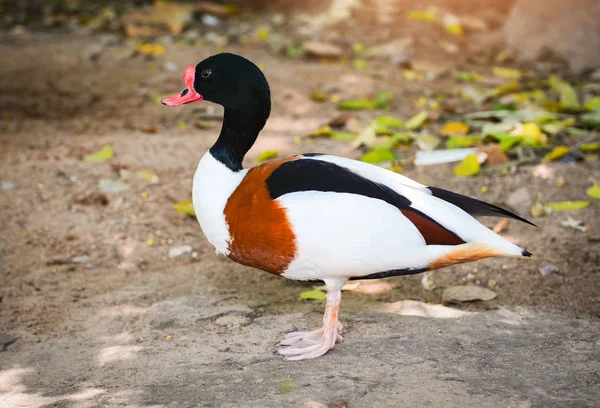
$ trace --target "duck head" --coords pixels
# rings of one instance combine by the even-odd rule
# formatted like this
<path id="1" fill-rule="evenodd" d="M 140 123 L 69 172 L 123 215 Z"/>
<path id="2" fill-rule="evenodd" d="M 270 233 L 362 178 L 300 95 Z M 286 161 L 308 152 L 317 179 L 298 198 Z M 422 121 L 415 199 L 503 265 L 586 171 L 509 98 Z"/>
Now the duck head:
<path id="1" fill-rule="evenodd" d="M 181 92 L 162 99 L 162 104 L 173 107 L 203 100 L 210 101 L 223 106 L 224 108 L 243 112 L 257 105 L 267 105 L 270 112 L 270 93 L 269 86 L 263 73 L 254 63 L 238 55 L 227 53 L 222 53 L 207 58 L 195 66 L 191 65 L 186 68 L 183 75 L 185 89 Z"/>

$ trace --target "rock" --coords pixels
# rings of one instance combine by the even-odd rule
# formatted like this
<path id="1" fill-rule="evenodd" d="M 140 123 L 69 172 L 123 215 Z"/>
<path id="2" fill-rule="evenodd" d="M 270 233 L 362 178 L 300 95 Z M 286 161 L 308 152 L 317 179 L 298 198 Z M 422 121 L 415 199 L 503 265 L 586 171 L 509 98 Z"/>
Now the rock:
<path id="1" fill-rule="evenodd" d="M 167 71 L 169 71 L 173 72 L 178 70 L 178 65 L 174 62 L 170 61 L 166 61 L 164 65 L 164 69 Z"/>
<path id="2" fill-rule="evenodd" d="M 2 352 L 7 351 L 8 347 L 14 343 L 19 339 L 20 335 L 21 334 L 15 333 L 11 333 L 4 335 L 0 336 L 0 352 Z"/>
<path id="3" fill-rule="evenodd" d="M 451 286 L 444 289 L 442 296 L 443 302 L 465 302 L 481 300 L 482 301 L 488 301 L 494 299 L 497 295 L 494 291 L 484 288 L 472 285 L 468 286 Z"/>
<path id="4" fill-rule="evenodd" d="M 3 181 L 1 187 L 1 189 L 4 191 L 8 191 L 13 190 L 17 187 L 16 186 L 13 182 L 9 181 Z"/>
<path id="5" fill-rule="evenodd" d="M 553 273 L 556 272 L 558 272 L 558 268 L 556 265 L 550 264 L 546 264 L 539 269 L 540 274 L 544 277 L 548 277 L 549 276 Z"/>
<path id="6" fill-rule="evenodd" d="M 343 54 L 343 49 L 333 44 L 323 42 L 315 41 L 307 41 L 302 43 L 302 47 L 307 53 L 309 55 L 316 57 L 335 58 L 340 58 Z"/>
<path id="7" fill-rule="evenodd" d="M 240 326 L 244 326 L 250 323 L 250 319 L 248 317 L 236 315 L 226 315 L 220 317 L 215 320 L 215 324 L 221 326 L 236 327 Z"/>
<path id="8" fill-rule="evenodd" d="M 129 185 L 121 180 L 101 179 L 98 184 L 98 188 L 105 193 L 115 193 L 128 190 L 129 189 Z"/>
<path id="9" fill-rule="evenodd" d="M 519 188 L 511 193 L 510 193 L 505 202 L 510 207 L 517 211 L 517 213 L 526 214 L 529 210 L 533 204 L 533 200 L 529 191 L 528 187 L 524 186 Z"/>
<path id="10" fill-rule="evenodd" d="M 78 204 L 85 205 L 100 205 L 105 206 L 109 204 L 109 200 L 106 194 L 99 192 L 81 192 L 76 194 L 73 198 L 73 202 Z"/>
<path id="11" fill-rule="evenodd" d="M 520 59 L 526 62 L 544 58 L 558 59 L 564 61 L 573 73 L 578 74 L 588 70 L 600 69 L 600 4 L 599 0 L 574 0 L 567 2 L 563 0 L 518 0 L 512 9 L 504 26 L 507 44 L 518 52 Z"/>
<path id="12" fill-rule="evenodd" d="M 84 263 L 88 263 L 92 260 L 91 259 L 89 256 L 85 255 L 80 255 L 82 256 L 77 256 L 71 259 L 72 262 L 81 264 Z"/>
<path id="13" fill-rule="evenodd" d="M 184 246 L 176 246 L 171 248 L 168 253 L 168 257 L 171 258 L 175 258 L 181 256 L 185 254 L 192 253 L 193 249 L 191 246 L 187 245 L 182 245 Z"/>
<path id="14" fill-rule="evenodd" d="M 104 50 L 104 44 L 100 43 L 96 43 L 88 46 L 83 49 L 82 53 L 82 57 L 87 60 L 94 62 L 98 61 L 101 55 Z"/>
<path id="15" fill-rule="evenodd" d="M 219 25 L 220 21 L 217 17 L 210 14 L 204 14 L 201 18 L 202 23 L 210 27 L 214 27 L 218 25 Z"/>

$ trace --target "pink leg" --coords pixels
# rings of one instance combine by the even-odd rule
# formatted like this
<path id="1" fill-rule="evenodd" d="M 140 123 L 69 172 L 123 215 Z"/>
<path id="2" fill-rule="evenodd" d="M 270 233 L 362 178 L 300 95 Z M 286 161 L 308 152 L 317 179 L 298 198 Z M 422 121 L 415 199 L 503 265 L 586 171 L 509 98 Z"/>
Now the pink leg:
<path id="1" fill-rule="evenodd" d="M 338 320 L 338 316 L 341 302 L 341 290 L 339 290 L 328 291 L 326 301 L 326 305 L 322 328 L 312 332 L 299 332 L 287 333 L 284 340 L 279 343 L 280 347 L 278 351 L 282 355 L 286 356 L 286 360 L 299 360 L 315 358 L 321 356 L 334 347 L 335 343 L 343 341 L 342 335 L 337 334 L 343 329 Z"/>

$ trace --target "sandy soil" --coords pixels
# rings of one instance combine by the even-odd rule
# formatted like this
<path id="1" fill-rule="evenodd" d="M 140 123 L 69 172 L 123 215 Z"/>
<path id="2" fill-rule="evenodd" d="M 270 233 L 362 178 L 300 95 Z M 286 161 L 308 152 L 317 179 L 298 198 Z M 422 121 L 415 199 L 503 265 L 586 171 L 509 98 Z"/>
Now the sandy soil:
<path id="1" fill-rule="evenodd" d="M 13 352 L 23 357 L 31 345 L 51 343 L 85 347 L 87 340 L 102 335 L 93 330 L 100 312 L 124 304 L 143 310 L 176 299 L 200 295 L 214 299 L 215 307 L 240 306 L 246 308 L 239 315 L 270 321 L 269 340 L 274 342 L 281 332 L 294 328 L 292 316 L 308 316 L 317 325 L 323 304 L 298 300 L 298 294 L 314 283 L 292 282 L 232 263 L 215 255 L 194 219 L 175 213 L 172 203 L 190 199 L 191 181 L 198 160 L 213 142 L 219 129 L 219 109 L 207 104 L 170 110 L 155 102 L 157 96 L 180 91 L 182 69 L 212 53 L 212 49 L 173 45 L 157 61 L 133 55 L 127 44 L 98 46 L 100 38 L 72 38 L 42 35 L 29 39 L 1 43 L 0 93 L 0 173 L 2 181 L 12 181 L 17 188 L 0 194 L 0 334 L 19 332 L 22 338 L 5 353 L 0 353 L 0 369 L 21 366 L 54 351 L 35 345 L 38 354 L 21 359 L 8 355 Z M 563 317 L 571 322 L 594 320 L 599 316 L 600 205 L 593 204 L 571 216 L 586 222 L 592 230 L 585 233 L 559 226 L 567 214 L 555 214 L 535 220 L 539 228 L 511 222 L 505 234 L 519 238 L 521 245 L 536 255 L 531 260 L 499 259 L 448 268 L 434 274 L 437 289 L 428 292 L 421 287 L 421 276 L 393 278 L 396 288 L 382 295 L 344 293 L 342 320 L 379 311 L 383 303 L 409 299 L 440 303 L 443 286 L 464 283 L 470 273 L 472 281 L 486 287 L 490 281 L 498 296 L 494 301 L 461 306 L 472 311 L 521 306 Z M 246 160 L 252 166 L 255 158 L 264 149 L 276 149 L 283 155 L 312 151 L 329 152 L 355 158 L 361 155 L 344 142 L 319 140 L 295 142 L 293 137 L 305 134 L 336 115 L 332 104 L 316 104 L 307 97 L 317 88 L 348 96 L 376 90 L 392 90 L 397 94 L 390 112 L 404 118 L 413 112 L 413 103 L 425 90 L 444 90 L 453 85 L 442 79 L 424 84 L 404 81 L 397 70 L 383 64 L 368 72 L 355 72 L 343 65 L 288 60 L 273 56 L 258 47 L 238 51 L 263 66 L 273 91 L 273 112 L 270 122 Z M 448 176 L 450 167 L 408 169 L 403 173 L 429 185 L 436 185 L 504 205 L 511 192 L 525 186 L 533 199 L 539 192 L 548 200 L 583 199 L 591 178 L 600 179 L 600 168 L 592 163 L 548 166 L 555 176 L 547 180 L 534 176 L 531 166 L 505 176 L 493 173 L 467 180 Z M 100 179 L 117 179 L 122 168 L 130 172 L 130 190 L 110 195 L 105 206 L 91 198 Z M 109 143 L 117 156 L 108 163 L 85 163 L 83 156 L 98 150 Z M 192 245 L 195 254 L 172 259 L 167 257 L 169 248 L 181 245 Z M 153 185 L 135 176 L 141 169 L 152 169 L 161 179 Z M 556 264 L 558 271 L 543 278 L 538 269 L 545 264 Z M 135 324 L 124 317 L 122 329 L 135 337 Z M 152 397 L 143 405 L 194 406 L 189 404 L 171 405 Z M 510 399 L 505 395 L 488 406 L 507 405 Z M 177 63 L 176 72 L 163 69 L 166 61 Z M 556 188 L 557 176 L 566 179 L 562 187 Z M 93 62 L 87 57 L 98 50 L 99 57 Z M 88 256 L 83 263 L 73 262 L 74 257 Z M 51 392 L 52 386 L 47 383 L 39 392 Z M 529 206 L 514 209 L 525 216 Z M 238 354 L 226 360 L 235 366 Z M 165 338 L 161 330 L 153 339 Z M 484 220 L 490 227 L 497 221 Z M 370 352 L 366 345 L 360 353 Z"/>

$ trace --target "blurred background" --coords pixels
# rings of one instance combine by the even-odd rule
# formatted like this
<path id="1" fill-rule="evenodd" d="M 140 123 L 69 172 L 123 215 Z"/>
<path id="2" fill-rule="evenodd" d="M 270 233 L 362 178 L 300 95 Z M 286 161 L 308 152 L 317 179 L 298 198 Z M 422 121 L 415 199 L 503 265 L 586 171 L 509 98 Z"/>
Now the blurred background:
<path id="1" fill-rule="evenodd" d="M 220 307 L 242 304 L 249 310 L 220 325 L 213 320 L 189 330 L 207 330 L 225 336 L 253 326 L 254 319 L 303 312 L 316 322 L 324 304 L 320 283 L 289 281 L 247 268 L 217 256 L 203 236 L 191 208 L 191 182 L 197 163 L 219 134 L 223 110 L 207 101 L 171 110 L 159 104 L 162 97 L 183 90 L 182 75 L 184 68 L 218 52 L 234 52 L 249 58 L 263 70 L 271 84 L 273 109 L 269 122 L 245 161 L 247 166 L 301 152 L 328 152 L 379 165 L 428 185 L 438 186 L 498 204 L 534 221 L 540 228 L 494 219 L 482 219 L 487 226 L 535 254 L 533 260 L 499 259 L 451 267 L 434 273 L 348 285 L 344 295 L 343 317 L 391 310 L 389 305 L 406 300 L 449 305 L 466 312 L 525 307 L 583 319 L 599 317 L 600 203 L 600 3 L 596 0 L 326 0 L 172 1 L 0 0 L 0 315 L 0 347 L 23 352 L 27 344 L 61 339 L 98 322 L 89 316 L 137 316 L 158 303 L 189 296 L 216 296 Z M 173 326 L 156 324 L 137 328 L 142 340 L 172 341 Z M 122 327 L 135 328 L 135 324 L 123 317 Z"/>

